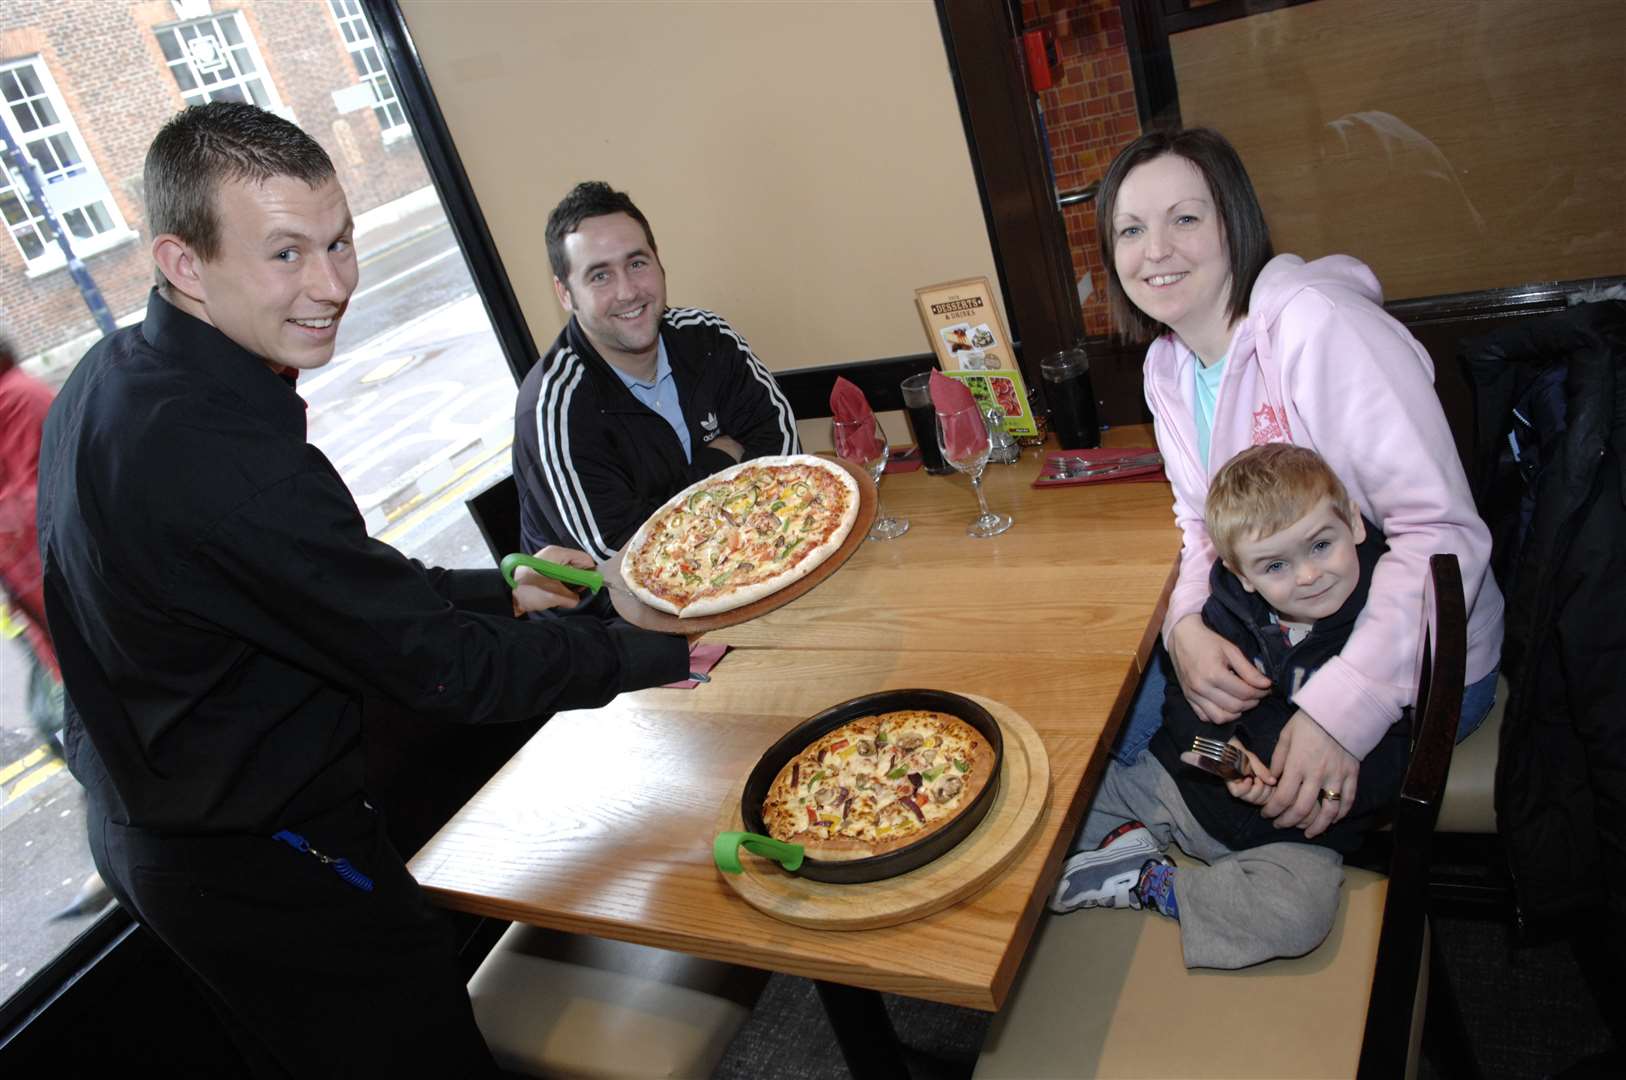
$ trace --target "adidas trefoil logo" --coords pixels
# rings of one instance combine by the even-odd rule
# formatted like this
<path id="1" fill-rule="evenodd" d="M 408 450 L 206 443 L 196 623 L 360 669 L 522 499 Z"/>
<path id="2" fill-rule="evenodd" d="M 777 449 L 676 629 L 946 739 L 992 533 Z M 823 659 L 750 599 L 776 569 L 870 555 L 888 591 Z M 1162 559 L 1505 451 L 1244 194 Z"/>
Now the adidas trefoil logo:
<path id="1" fill-rule="evenodd" d="M 709 412 L 701 422 L 701 427 L 709 433 L 716 433 L 718 426 L 718 421 L 714 413 Z"/>

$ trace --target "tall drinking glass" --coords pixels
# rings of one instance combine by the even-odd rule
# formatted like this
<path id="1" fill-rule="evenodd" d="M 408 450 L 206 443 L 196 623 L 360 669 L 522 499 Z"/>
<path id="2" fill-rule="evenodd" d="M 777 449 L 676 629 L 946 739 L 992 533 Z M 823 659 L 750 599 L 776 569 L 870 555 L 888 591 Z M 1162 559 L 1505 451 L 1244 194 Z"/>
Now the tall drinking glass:
<path id="1" fill-rule="evenodd" d="M 980 407 L 974 404 L 958 411 L 937 413 L 937 438 L 944 458 L 949 464 L 969 477 L 980 508 L 980 515 L 967 527 L 967 534 L 975 538 L 987 538 L 1001 534 L 1012 526 L 1013 520 L 1009 515 L 992 513 L 989 508 L 982 487 L 983 473 L 989 458 L 991 445 Z"/>
<path id="2" fill-rule="evenodd" d="M 945 475 L 955 470 L 942 460 L 936 436 L 936 411 L 929 392 L 930 370 L 906 377 L 900 385 L 909 425 L 927 472 L 933 475 Z"/>
<path id="3" fill-rule="evenodd" d="M 879 484 L 889 456 L 889 452 L 885 434 L 878 421 L 871 417 L 868 422 L 831 420 L 832 443 L 839 457 L 868 471 L 877 486 L 877 516 L 868 534 L 868 539 L 881 541 L 895 539 L 908 531 L 910 524 L 907 518 L 886 515 L 879 502 Z"/>

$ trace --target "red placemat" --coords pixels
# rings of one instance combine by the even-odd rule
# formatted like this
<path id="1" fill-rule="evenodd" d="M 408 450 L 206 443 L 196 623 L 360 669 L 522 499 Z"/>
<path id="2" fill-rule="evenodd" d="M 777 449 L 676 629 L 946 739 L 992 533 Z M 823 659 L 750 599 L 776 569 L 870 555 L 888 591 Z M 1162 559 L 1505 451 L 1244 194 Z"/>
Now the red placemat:
<path id="1" fill-rule="evenodd" d="M 1131 466 L 1090 476 L 1066 477 L 1058 475 L 1058 466 L 1062 460 L 1082 459 L 1092 468 L 1108 469 L 1123 463 L 1136 461 L 1157 453 L 1156 447 L 1115 447 L 1078 450 L 1056 450 L 1047 452 L 1040 473 L 1033 482 L 1033 487 L 1045 487 L 1122 482 L 1161 481 L 1166 479 L 1161 460 L 1151 463 Z"/>

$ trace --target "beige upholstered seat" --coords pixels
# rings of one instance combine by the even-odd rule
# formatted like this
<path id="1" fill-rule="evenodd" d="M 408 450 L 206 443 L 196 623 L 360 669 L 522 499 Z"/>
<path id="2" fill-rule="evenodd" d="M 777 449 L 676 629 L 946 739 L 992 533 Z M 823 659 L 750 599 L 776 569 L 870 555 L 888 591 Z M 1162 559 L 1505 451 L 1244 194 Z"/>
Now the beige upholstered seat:
<path id="1" fill-rule="evenodd" d="M 468 984 L 476 1019 L 499 1065 L 508 1072 L 537 1077 L 623 1078 L 708 1077 L 749 1013 L 767 978 L 765 973 L 633 944 L 569 935 L 516 924 L 504 935 Z"/>
<path id="2" fill-rule="evenodd" d="M 1365 870 L 1347 869 L 1339 911 L 1327 941 L 1308 955 L 1234 972 L 1184 969 L 1177 923 L 1145 911 L 1095 910 L 1043 917 L 1006 1006 L 993 1022 L 974 1075 L 979 1080 L 1060 1078 L 1353 1077 L 1361 1050 L 1362 1024 L 1326 1023 L 1327 1018 L 1365 1017 L 1388 880 Z M 1243 1036 L 1266 1019 L 1271 1038 L 1266 1045 Z"/>
<path id="3" fill-rule="evenodd" d="M 1495 703 L 1480 728 L 1457 747 L 1453 755 L 1436 827 L 1438 833 L 1493 834 L 1497 832 L 1494 802 L 1494 784 L 1499 751 L 1501 722 L 1509 691 L 1505 676 L 1498 675 Z"/>

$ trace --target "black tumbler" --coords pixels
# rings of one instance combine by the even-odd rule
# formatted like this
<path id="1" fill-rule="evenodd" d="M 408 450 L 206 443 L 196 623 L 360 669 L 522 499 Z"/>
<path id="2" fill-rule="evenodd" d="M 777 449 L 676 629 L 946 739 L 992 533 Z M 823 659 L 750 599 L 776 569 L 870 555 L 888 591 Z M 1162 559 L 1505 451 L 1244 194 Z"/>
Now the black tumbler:
<path id="1" fill-rule="evenodd" d="M 937 476 L 956 471 L 943 459 L 937 439 L 936 410 L 930 395 L 929 384 L 931 371 L 909 376 L 901 382 L 901 390 L 909 425 L 927 472 Z"/>
<path id="2" fill-rule="evenodd" d="M 1041 363 L 1041 373 L 1045 383 L 1045 395 L 1049 405 L 1051 426 L 1062 449 L 1094 448 L 1100 445 L 1100 428 L 1087 355 L 1081 345 L 1052 354 Z"/>

